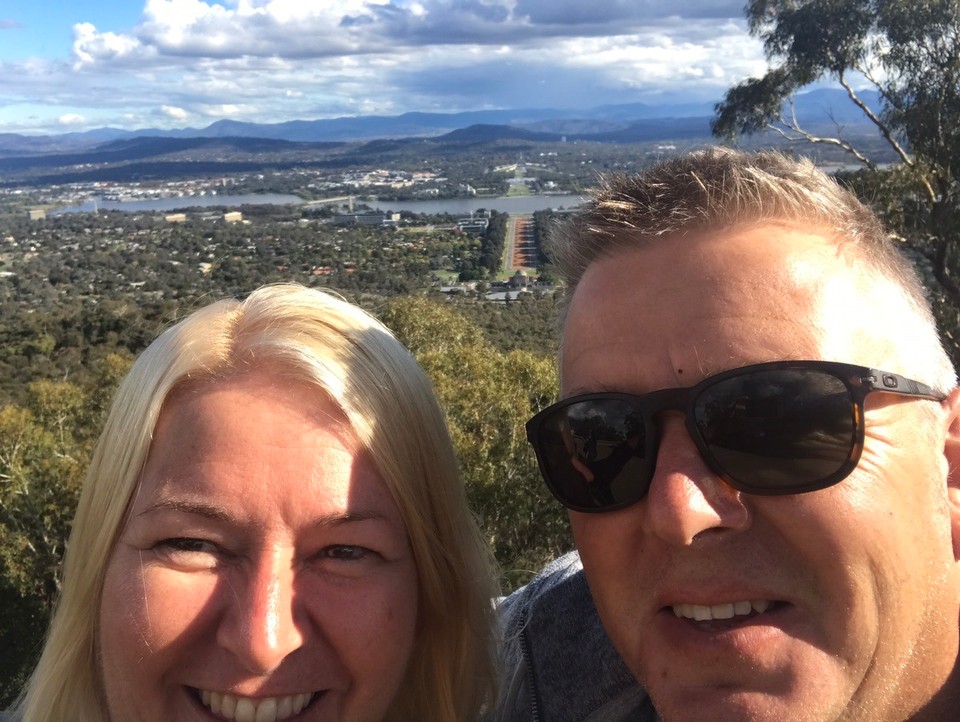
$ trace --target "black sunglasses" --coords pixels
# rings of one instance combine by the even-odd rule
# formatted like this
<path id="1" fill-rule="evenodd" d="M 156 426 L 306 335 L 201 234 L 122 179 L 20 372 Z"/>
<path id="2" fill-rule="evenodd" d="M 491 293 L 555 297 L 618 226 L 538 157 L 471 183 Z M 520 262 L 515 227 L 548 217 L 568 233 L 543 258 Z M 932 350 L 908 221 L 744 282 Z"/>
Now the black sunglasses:
<path id="1" fill-rule="evenodd" d="M 656 415 L 669 410 L 683 411 L 686 428 L 708 468 L 739 491 L 763 495 L 784 495 L 815 491 L 837 483 L 850 474 L 860 460 L 864 438 L 864 400 L 870 393 L 881 392 L 939 401 L 945 398 L 930 387 L 896 374 L 850 364 L 822 361 L 783 361 L 746 366 L 707 377 L 692 387 L 671 388 L 640 395 L 612 392 L 592 393 L 568 398 L 542 410 L 526 423 L 527 436 L 535 450 L 541 472 L 552 493 L 565 507 L 582 512 L 614 511 L 636 503 L 647 493 L 655 471 L 659 435 Z"/>

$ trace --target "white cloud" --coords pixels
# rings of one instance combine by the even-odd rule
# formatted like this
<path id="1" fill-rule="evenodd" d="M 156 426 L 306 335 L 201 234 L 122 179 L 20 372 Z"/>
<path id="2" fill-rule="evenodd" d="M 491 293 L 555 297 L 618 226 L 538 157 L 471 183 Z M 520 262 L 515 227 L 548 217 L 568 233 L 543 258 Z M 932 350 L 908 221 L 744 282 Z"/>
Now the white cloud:
<path id="1" fill-rule="evenodd" d="M 472 45 L 488 46 L 507 43 L 519 47 L 538 47 L 545 38 L 555 38 L 633 34 L 672 23 L 681 28 L 692 19 L 739 18 L 742 11 L 739 0 L 676 0 L 670 4 L 648 0 L 611 0 L 601 3 L 585 3 L 579 0 L 324 0 L 309 2 L 301 0 L 235 0 L 227 6 L 203 0 L 146 0 L 141 23 L 126 34 L 100 33 L 89 22 L 76 25 L 74 52 L 80 62 L 87 63 L 145 52 L 161 57 L 236 58 L 247 56 L 298 58 L 319 58 L 349 55 L 404 53 L 417 46 Z"/>
<path id="2" fill-rule="evenodd" d="M 57 120 L 60 125 L 65 126 L 73 126 L 82 125 L 86 122 L 86 118 L 82 115 L 74 113 L 67 113 L 59 116 Z"/>
<path id="3" fill-rule="evenodd" d="M 79 68 L 85 65 L 97 62 L 110 62 L 133 53 L 139 49 L 140 44 L 135 38 L 110 32 L 104 33 L 99 33 L 94 25 L 87 23 L 80 23 L 73 26 L 74 35 L 73 52 L 76 59 L 75 67 Z"/>
<path id="4" fill-rule="evenodd" d="M 251 107 L 238 104 L 220 104 L 216 105 L 200 105 L 197 111 L 208 117 L 219 118 L 229 117 L 230 118 L 247 115 L 255 109 Z"/>
<path id="5" fill-rule="evenodd" d="M 741 80 L 747 75 L 762 73 L 766 66 L 764 57 L 756 42 L 742 29 L 731 26 L 726 28 L 717 28 L 712 37 L 705 41 L 695 42 L 680 36 L 664 34 L 649 34 L 608 39 L 593 38 L 563 41 L 558 48 L 558 56 L 566 59 L 565 64 L 569 67 L 591 68 L 596 72 L 612 78 L 619 76 L 627 87 L 641 88 L 681 84 L 692 79 L 699 83 L 710 82 L 706 89 L 716 91 Z"/>
<path id="6" fill-rule="evenodd" d="M 50 109 L 45 118 L 79 110 L 89 117 L 109 115 L 123 128 L 136 121 L 174 127 L 188 119 L 226 117 L 261 122 L 369 113 L 396 113 L 412 110 L 460 110 L 487 107 L 571 107 L 636 101 L 672 92 L 717 100 L 725 88 L 765 68 L 761 45 L 747 35 L 741 0 L 605 0 L 599 4 L 568 0 L 144 0 L 142 17 L 136 26 L 105 33 L 90 21 L 75 24 L 71 57 L 0 64 L 0 106 L 39 102 Z"/>
<path id="7" fill-rule="evenodd" d="M 364 51 L 354 39 L 355 33 L 340 27 L 342 17 L 352 12 L 359 12 L 371 3 L 361 0 L 339 0 L 335 2 L 303 2 L 299 0 L 269 0 L 256 4 L 243 0 L 231 8 L 195 0 L 147 0 L 141 24 L 134 30 L 140 43 L 154 47 L 160 55 L 221 58 L 246 56 L 317 57 Z"/>
<path id="8" fill-rule="evenodd" d="M 191 114 L 182 108 L 174 106 L 163 105 L 161 107 L 161 111 L 164 115 L 177 120 L 184 120 Z"/>

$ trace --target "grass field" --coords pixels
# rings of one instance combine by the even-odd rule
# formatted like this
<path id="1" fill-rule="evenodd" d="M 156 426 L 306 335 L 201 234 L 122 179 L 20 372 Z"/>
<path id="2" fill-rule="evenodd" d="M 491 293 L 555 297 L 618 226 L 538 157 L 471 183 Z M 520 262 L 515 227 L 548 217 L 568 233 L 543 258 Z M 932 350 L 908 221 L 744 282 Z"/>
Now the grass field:
<path id="1" fill-rule="evenodd" d="M 458 280 L 459 275 L 456 271 L 437 270 L 432 273 L 440 282 L 446 285 L 450 285 L 455 284 Z"/>

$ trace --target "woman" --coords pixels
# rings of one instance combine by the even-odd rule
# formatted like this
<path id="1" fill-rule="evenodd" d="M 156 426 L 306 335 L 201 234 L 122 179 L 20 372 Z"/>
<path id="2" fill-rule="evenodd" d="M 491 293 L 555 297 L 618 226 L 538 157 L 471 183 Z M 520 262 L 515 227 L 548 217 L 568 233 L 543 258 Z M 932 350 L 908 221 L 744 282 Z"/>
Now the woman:
<path id="1" fill-rule="evenodd" d="M 160 336 L 138 359 L 117 393 L 82 492 L 66 557 L 64 588 L 41 659 L 18 709 L 24 722 L 235 719 L 244 722 L 283 720 L 474 720 L 490 697 L 494 672 L 490 569 L 486 552 L 467 507 L 446 428 L 426 376 L 392 335 L 366 313 L 329 295 L 294 285 L 263 287 L 243 301 L 223 301 L 201 309 Z"/>

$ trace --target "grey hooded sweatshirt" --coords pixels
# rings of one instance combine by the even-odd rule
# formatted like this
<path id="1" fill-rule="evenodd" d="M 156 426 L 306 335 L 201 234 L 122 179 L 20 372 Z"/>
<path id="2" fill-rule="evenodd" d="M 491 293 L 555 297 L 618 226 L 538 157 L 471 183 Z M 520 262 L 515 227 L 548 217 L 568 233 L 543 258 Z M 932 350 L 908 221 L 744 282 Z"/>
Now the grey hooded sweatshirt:
<path id="1" fill-rule="evenodd" d="M 657 722 L 659 718 L 648 697 L 621 660 L 604 631 L 587 585 L 578 554 L 572 551 L 549 564 L 528 584 L 505 599 L 500 606 L 501 626 L 504 637 L 504 676 L 497 708 L 484 722 Z"/>

